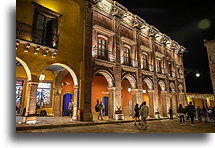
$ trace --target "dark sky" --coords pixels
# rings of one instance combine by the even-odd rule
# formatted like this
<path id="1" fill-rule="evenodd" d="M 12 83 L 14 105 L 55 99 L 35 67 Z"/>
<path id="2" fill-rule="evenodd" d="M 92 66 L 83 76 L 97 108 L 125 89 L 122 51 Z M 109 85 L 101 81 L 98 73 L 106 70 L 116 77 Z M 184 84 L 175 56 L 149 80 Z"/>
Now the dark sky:
<path id="1" fill-rule="evenodd" d="M 202 77 L 196 78 L 193 72 L 188 73 L 185 78 L 186 80 L 187 92 L 212 93 L 212 86 L 210 78 L 210 74 L 209 70 L 207 52 L 206 47 L 203 46 L 205 40 L 210 40 L 215 39 L 215 28 L 214 24 L 215 20 L 215 0 L 175 0 L 168 1 L 170 0 L 117 0 L 119 3 L 128 8 L 129 11 L 140 16 L 149 24 L 154 26 L 158 29 L 163 33 L 167 34 L 170 38 L 176 41 L 187 49 L 187 51 L 184 55 L 183 59 L 185 69 L 191 69 L 198 70 Z"/>

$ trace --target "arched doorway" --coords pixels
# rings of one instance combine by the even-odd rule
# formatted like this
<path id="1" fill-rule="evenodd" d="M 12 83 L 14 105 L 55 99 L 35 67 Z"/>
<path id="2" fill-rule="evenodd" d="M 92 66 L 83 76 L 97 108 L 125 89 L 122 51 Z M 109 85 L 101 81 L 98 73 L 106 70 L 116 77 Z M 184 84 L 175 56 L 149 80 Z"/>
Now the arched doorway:
<path id="1" fill-rule="evenodd" d="M 96 104 L 102 102 L 103 106 L 103 109 L 102 114 L 105 120 L 106 119 L 113 118 L 114 106 L 113 96 L 110 96 L 110 88 L 113 88 L 113 79 L 112 75 L 109 72 L 102 70 L 99 71 L 94 74 L 94 76 L 92 82 L 92 88 L 91 105 L 92 114 L 93 116 L 93 120 L 97 120 L 98 114 L 95 110 L 95 108 Z"/>
<path id="2" fill-rule="evenodd" d="M 38 87 L 37 101 L 36 99 L 37 105 L 38 106 L 43 99 L 44 103 L 44 106 L 36 109 L 38 114 L 42 109 L 46 111 L 48 115 L 59 116 L 67 116 L 68 114 L 68 104 L 72 99 L 73 105 L 73 114 L 72 119 L 75 120 L 79 120 L 77 119 L 78 107 L 77 109 L 78 101 L 78 94 L 77 96 L 78 90 L 78 81 L 75 72 L 70 68 L 66 65 L 58 63 L 56 63 L 47 67 L 42 73 L 45 77 L 45 79 L 39 82 Z"/>
<path id="3" fill-rule="evenodd" d="M 25 107 L 27 102 L 26 98 L 27 86 L 27 81 L 30 81 L 31 79 L 31 74 L 30 70 L 27 65 L 24 61 L 17 57 L 16 58 L 16 115 L 24 115 L 25 113 Z"/>

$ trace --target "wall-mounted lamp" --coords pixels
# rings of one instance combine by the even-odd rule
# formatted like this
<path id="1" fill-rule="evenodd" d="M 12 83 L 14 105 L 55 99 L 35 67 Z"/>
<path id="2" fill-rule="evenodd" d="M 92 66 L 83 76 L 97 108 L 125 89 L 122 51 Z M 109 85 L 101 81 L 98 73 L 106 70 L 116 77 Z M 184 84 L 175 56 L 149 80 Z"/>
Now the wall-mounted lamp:
<path id="1" fill-rule="evenodd" d="M 146 92 L 146 90 L 142 90 L 142 93 L 145 94 Z"/>
<path id="2" fill-rule="evenodd" d="M 45 74 L 41 74 L 39 78 L 40 81 L 43 81 L 45 78 Z"/>

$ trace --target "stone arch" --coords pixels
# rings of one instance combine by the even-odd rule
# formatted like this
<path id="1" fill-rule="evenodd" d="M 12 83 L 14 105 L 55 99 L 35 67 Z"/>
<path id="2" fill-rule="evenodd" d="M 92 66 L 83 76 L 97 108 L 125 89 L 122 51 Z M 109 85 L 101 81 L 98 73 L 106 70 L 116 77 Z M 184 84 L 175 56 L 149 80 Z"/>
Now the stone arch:
<path id="1" fill-rule="evenodd" d="M 171 91 L 174 92 L 175 90 L 175 85 L 172 81 L 170 84 Z"/>
<path id="2" fill-rule="evenodd" d="M 153 83 L 150 78 L 147 77 L 142 80 L 147 84 L 149 90 L 152 90 L 153 88 Z"/>
<path id="3" fill-rule="evenodd" d="M 22 60 L 20 58 L 16 57 L 16 60 L 20 62 L 24 68 L 26 72 L 28 79 L 26 80 L 31 81 L 32 79 L 31 72 L 29 68 L 26 63 Z"/>
<path id="4" fill-rule="evenodd" d="M 108 83 L 108 86 L 109 88 L 114 86 L 114 78 L 113 77 L 108 71 L 104 70 L 97 70 L 99 71 L 95 72 L 93 77 L 98 73 L 103 75 L 106 79 Z"/>
<path id="5" fill-rule="evenodd" d="M 133 90 L 134 89 L 136 88 L 136 79 L 130 74 L 126 74 L 122 79 L 122 80 L 126 78 L 127 78 Z"/>
<path id="6" fill-rule="evenodd" d="M 161 88 L 161 91 L 165 91 L 165 86 L 166 86 L 164 82 L 162 81 L 164 80 L 159 80 L 158 83 Z"/>
<path id="7" fill-rule="evenodd" d="M 78 80 L 77 76 L 73 70 L 68 66 L 64 64 L 59 63 L 55 63 L 51 65 L 55 65 L 60 66 L 64 68 L 70 73 L 72 77 L 74 82 L 74 86 L 77 87 L 78 85 Z"/>

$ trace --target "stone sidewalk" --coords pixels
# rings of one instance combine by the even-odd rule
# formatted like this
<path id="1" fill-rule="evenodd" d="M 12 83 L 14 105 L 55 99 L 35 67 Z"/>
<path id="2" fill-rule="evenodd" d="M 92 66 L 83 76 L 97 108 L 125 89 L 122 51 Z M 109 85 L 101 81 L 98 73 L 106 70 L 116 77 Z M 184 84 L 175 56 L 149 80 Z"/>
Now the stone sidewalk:
<path id="1" fill-rule="evenodd" d="M 29 124 L 25 124 L 27 123 L 23 122 L 23 117 L 16 117 L 16 131 L 26 130 L 43 129 L 59 128 L 64 127 L 69 127 L 82 126 L 86 126 L 104 124 L 112 124 L 119 123 L 134 122 L 134 119 L 131 118 L 123 120 L 97 120 L 89 122 L 79 121 L 72 121 L 71 117 L 38 117 L 36 118 L 36 122 Z M 159 120 L 170 119 L 166 117 L 167 118 L 158 118 L 160 119 L 152 118 L 148 118 L 148 121 L 155 120 Z"/>

